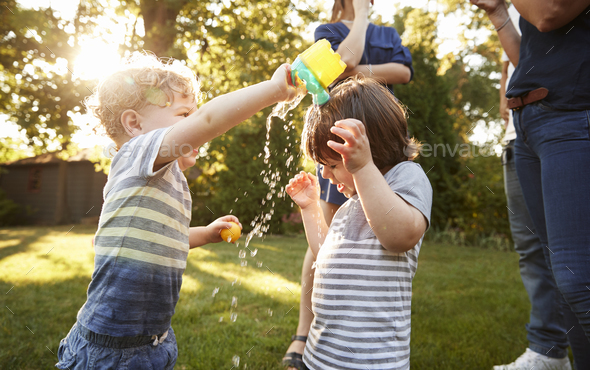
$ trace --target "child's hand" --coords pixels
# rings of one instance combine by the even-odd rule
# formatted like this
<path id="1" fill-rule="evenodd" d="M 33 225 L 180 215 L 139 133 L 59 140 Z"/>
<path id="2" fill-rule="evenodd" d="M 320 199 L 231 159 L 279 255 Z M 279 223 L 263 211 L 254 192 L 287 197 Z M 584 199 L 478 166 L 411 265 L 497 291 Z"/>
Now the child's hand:
<path id="1" fill-rule="evenodd" d="M 303 209 L 312 204 L 316 203 L 319 199 L 319 194 L 317 182 L 317 178 L 313 175 L 302 171 L 300 173 L 290 180 L 286 188 L 286 191 L 295 203 L 302 209 Z"/>
<path id="2" fill-rule="evenodd" d="M 352 174 L 353 174 L 368 164 L 373 162 L 370 148 L 370 144 L 367 136 L 364 124 L 360 121 L 355 119 L 347 119 L 335 122 L 334 127 L 331 127 L 331 132 L 343 139 L 345 143 L 341 144 L 331 140 L 326 144 L 331 148 L 342 156 L 345 169 Z"/>
<path id="3" fill-rule="evenodd" d="M 297 95 L 297 89 L 291 81 L 291 69 L 289 64 L 283 64 L 275 71 L 271 79 L 279 89 L 279 97 L 280 101 L 290 101 L 294 99 Z"/>
<path id="4" fill-rule="evenodd" d="M 208 239 L 207 237 L 209 243 L 215 243 L 222 242 L 223 240 L 220 234 L 222 230 L 231 228 L 232 224 L 228 223 L 231 221 L 237 223 L 242 230 L 242 226 L 237 217 L 230 215 L 225 216 L 221 217 L 214 221 L 210 224 L 206 226 L 207 233 Z"/>

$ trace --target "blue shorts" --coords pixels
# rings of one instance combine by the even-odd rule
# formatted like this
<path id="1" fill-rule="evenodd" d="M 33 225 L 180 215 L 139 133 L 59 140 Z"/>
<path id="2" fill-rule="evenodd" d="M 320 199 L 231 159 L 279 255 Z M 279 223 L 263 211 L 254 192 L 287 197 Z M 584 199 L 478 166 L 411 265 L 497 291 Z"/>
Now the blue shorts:
<path id="1" fill-rule="evenodd" d="M 80 332 L 78 323 L 76 323 L 65 338 L 61 340 L 58 350 L 58 362 L 55 366 L 60 369 L 78 370 L 85 369 L 124 369 L 135 370 L 146 369 L 150 370 L 173 369 L 177 359 L 178 351 L 174 330 L 170 328 L 167 336 L 163 342 L 155 346 L 151 343 L 127 348 L 114 348 L 88 341 Z"/>
<path id="2" fill-rule="evenodd" d="M 323 178 L 321 174 L 321 165 L 318 164 L 316 168 L 316 173 L 318 181 L 320 188 L 320 199 L 321 199 L 329 203 L 332 203 L 340 206 L 345 203 L 348 199 L 345 195 L 341 193 L 337 190 L 337 186 L 330 184 L 329 180 Z"/>

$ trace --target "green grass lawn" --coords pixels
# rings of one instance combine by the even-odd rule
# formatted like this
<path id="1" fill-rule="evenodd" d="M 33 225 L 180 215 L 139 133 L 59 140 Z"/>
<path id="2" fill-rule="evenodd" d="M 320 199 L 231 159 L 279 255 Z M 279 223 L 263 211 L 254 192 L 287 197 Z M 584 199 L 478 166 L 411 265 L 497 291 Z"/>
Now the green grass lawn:
<path id="1" fill-rule="evenodd" d="M 231 369 L 233 356 L 240 356 L 239 369 L 281 369 L 280 361 L 297 326 L 301 266 L 306 247 L 305 238 L 300 237 L 268 237 L 264 240 L 254 239 L 248 248 L 259 251 L 253 258 L 248 250 L 246 256 L 247 266 L 241 267 L 238 253 L 243 247 L 243 237 L 239 248 L 227 243 L 208 245 L 190 253 L 179 302 L 172 323 L 180 346 L 176 369 Z M 513 361 L 527 346 L 524 326 L 528 319 L 529 304 L 518 273 L 518 256 L 514 253 L 427 243 L 423 246 L 413 290 L 411 357 L 411 369 L 491 369 L 492 365 Z M 93 267 L 92 227 L 77 225 L 70 231 L 71 226 L 0 229 L 0 293 L 2 297 L 0 349 L 0 369 L 50 369 L 56 361 L 56 354 L 60 339 L 65 336 L 75 321 L 77 312 L 83 303 Z M 232 308 L 232 297 L 237 297 L 237 307 Z M 231 313 L 238 314 L 234 323 L 231 319 Z M 213 298 L 214 288 L 219 290 Z"/>

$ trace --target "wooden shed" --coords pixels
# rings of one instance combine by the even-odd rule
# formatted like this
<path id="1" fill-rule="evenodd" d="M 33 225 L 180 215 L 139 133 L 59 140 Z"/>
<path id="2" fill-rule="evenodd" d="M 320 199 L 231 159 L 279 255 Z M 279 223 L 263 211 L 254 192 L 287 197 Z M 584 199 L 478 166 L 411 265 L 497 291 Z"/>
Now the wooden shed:
<path id="1" fill-rule="evenodd" d="M 48 153 L 38 156 L 1 164 L 0 179 L 0 187 L 6 194 L 8 198 L 23 206 L 29 206 L 33 211 L 30 217 L 30 222 L 38 224 L 93 223 L 97 223 L 102 208 L 103 200 L 102 192 L 107 180 L 107 175 L 101 172 L 95 172 L 93 163 L 89 159 L 92 149 L 84 149 L 64 161 L 58 157 L 56 153 Z"/>

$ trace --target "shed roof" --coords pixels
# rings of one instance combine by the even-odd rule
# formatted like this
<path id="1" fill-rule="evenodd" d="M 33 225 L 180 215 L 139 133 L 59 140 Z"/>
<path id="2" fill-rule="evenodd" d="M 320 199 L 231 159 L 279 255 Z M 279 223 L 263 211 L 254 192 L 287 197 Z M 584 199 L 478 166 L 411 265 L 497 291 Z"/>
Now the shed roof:
<path id="1" fill-rule="evenodd" d="M 26 158 L 14 161 L 4 163 L 0 164 L 0 165 L 5 166 L 37 165 L 50 164 L 57 164 L 63 161 L 58 156 L 59 152 L 52 152 L 50 153 L 46 153 L 33 157 Z M 80 150 L 74 155 L 69 157 L 66 161 L 69 162 L 73 162 L 90 161 L 90 157 L 92 156 L 94 150 L 90 148 Z"/>

